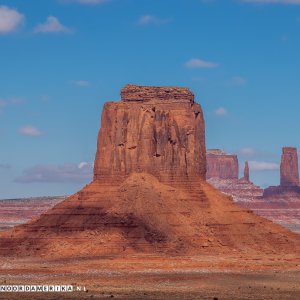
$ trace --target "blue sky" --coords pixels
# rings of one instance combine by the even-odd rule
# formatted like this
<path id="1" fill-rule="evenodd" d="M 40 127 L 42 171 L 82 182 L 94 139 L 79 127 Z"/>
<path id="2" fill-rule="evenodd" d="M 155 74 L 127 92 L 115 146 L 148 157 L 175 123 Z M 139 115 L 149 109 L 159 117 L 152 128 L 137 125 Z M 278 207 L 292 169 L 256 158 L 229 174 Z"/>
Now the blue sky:
<path id="1" fill-rule="evenodd" d="M 188 86 L 195 94 L 205 113 L 207 148 L 219 148 L 238 154 L 241 166 L 246 159 L 250 161 L 251 177 L 255 183 L 265 186 L 279 183 L 279 165 L 281 146 L 294 146 L 300 148 L 299 132 L 300 92 L 300 0 L 217 0 L 213 1 L 205 0 L 45 0 L 0 0 L 0 198 L 48 195 L 60 195 L 73 193 L 89 182 L 96 149 L 96 141 L 102 106 L 105 101 L 119 99 L 120 89 L 127 83 L 146 85 L 171 85 Z"/>

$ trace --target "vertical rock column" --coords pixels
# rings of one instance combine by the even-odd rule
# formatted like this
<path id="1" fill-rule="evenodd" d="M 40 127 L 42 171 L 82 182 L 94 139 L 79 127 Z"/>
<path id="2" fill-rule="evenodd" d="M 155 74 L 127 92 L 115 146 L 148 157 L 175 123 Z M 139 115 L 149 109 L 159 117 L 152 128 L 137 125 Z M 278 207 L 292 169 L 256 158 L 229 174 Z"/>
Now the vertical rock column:
<path id="1" fill-rule="evenodd" d="M 280 185 L 283 186 L 295 186 L 299 185 L 299 181 L 298 160 L 297 148 L 288 147 L 284 147 L 282 150 L 281 162 L 280 169 Z"/>
<path id="2" fill-rule="evenodd" d="M 244 173 L 244 179 L 249 182 L 250 182 L 250 178 L 249 167 L 248 161 L 245 162 Z"/>

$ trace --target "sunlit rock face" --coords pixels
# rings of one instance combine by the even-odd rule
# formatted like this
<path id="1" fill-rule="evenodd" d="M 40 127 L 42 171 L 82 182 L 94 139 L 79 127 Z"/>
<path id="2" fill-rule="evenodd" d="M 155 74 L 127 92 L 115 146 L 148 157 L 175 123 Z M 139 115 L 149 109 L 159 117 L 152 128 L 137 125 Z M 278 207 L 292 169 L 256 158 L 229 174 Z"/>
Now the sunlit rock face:
<path id="1" fill-rule="evenodd" d="M 181 178 L 189 179 L 195 177 L 205 179 L 206 167 L 205 144 L 205 132 L 203 114 L 200 105 L 194 102 L 194 96 L 187 88 L 171 87 L 150 87 L 127 85 L 121 90 L 121 102 L 109 102 L 105 104 L 102 114 L 101 129 L 99 133 L 94 171 L 94 180 L 110 177 L 126 176 L 134 172 L 145 172 L 153 175 L 162 181 L 174 180 Z"/>

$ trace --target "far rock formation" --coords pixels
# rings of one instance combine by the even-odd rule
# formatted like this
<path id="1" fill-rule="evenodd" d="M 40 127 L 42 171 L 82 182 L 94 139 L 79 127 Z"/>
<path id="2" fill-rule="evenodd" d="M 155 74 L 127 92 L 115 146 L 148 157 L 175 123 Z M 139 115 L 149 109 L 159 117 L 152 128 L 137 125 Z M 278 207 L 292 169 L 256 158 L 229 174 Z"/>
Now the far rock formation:
<path id="1" fill-rule="evenodd" d="M 300 188 L 296 185 L 298 165 L 297 152 L 295 148 L 285 147 L 283 151 L 281 166 L 281 172 L 282 176 L 281 181 L 283 185 L 271 187 L 264 190 L 250 182 L 250 172 L 248 162 L 245 162 L 244 175 L 241 179 L 224 179 L 216 177 L 208 179 L 208 182 L 222 192 L 233 197 L 236 203 L 242 207 L 250 209 L 257 214 L 282 225 L 296 232 L 300 232 Z M 218 149 L 218 153 L 222 153 L 222 151 Z M 208 165 L 210 162 L 208 159 Z"/>
<path id="2" fill-rule="evenodd" d="M 242 199 L 254 199 L 262 196 L 263 190 L 259 187 L 250 182 L 249 167 L 248 162 L 245 163 L 244 173 L 244 177 L 238 180 L 238 164 L 239 166 L 237 155 L 233 154 L 229 154 L 219 149 L 213 149 L 211 150 L 207 150 L 207 175 L 206 175 L 208 182 L 222 192 L 228 195 L 232 196 L 235 201 L 238 201 Z"/>
<path id="3" fill-rule="evenodd" d="M 94 180 L 80 191 L 53 207 L 38 218 L 0 234 L 0 255 L 21 257 L 31 255 L 53 258 L 76 257 L 100 257 L 104 255 L 125 257 L 129 254 L 158 255 L 217 255 L 222 254 L 235 255 L 238 260 L 245 254 L 255 257 L 272 252 L 279 257 L 289 254 L 293 259 L 300 250 L 300 237 L 293 233 L 236 205 L 231 198 L 217 191 L 205 181 L 206 161 L 204 121 L 200 105 L 195 102 L 193 94 L 187 88 L 169 87 L 148 87 L 128 85 L 121 92 L 121 101 L 105 103 L 103 111 L 94 168 Z"/>
<path id="4" fill-rule="evenodd" d="M 280 169 L 280 186 L 272 186 L 265 189 L 262 197 L 253 198 L 252 201 L 241 199 L 238 204 L 246 208 L 251 209 L 256 213 L 282 225 L 296 232 L 300 232 L 300 188 L 299 184 L 298 161 L 297 148 L 285 147 L 282 150 Z"/>
<path id="5" fill-rule="evenodd" d="M 280 169 L 280 185 L 283 186 L 299 186 L 299 180 L 298 159 L 297 148 L 288 147 L 284 147 L 282 150 L 281 162 Z"/>
<path id="6" fill-rule="evenodd" d="M 206 155 L 207 159 L 207 169 L 206 178 L 208 179 L 212 178 L 229 179 L 238 179 L 238 169 L 239 171 L 237 155 L 229 154 L 219 149 L 211 149 L 209 150 L 208 150 Z"/>
<path id="7" fill-rule="evenodd" d="M 299 181 L 298 160 L 297 149 L 290 147 L 284 147 L 282 150 L 281 162 L 280 167 L 280 186 L 271 186 L 265 189 L 263 194 L 264 198 L 298 198 L 300 202 L 300 186 Z"/>

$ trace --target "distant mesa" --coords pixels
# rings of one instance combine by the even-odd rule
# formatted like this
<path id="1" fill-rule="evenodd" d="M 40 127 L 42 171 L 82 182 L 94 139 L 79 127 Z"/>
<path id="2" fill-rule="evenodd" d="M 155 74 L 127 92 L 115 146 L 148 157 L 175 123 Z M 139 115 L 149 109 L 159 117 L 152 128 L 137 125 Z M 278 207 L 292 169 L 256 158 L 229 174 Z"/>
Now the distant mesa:
<path id="1" fill-rule="evenodd" d="M 233 179 L 237 180 L 238 179 L 238 175 L 239 169 L 237 155 L 225 153 L 225 152 L 219 149 L 211 149 L 207 151 L 207 169 L 206 178 L 208 179 L 212 178 L 229 179 Z"/>
<path id="2" fill-rule="evenodd" d="M 206 167 L 205 126 L 201 106 L 194 101 L 194 95 L 187 88 L 171 87 L 151 87 L 128 85 L 121 90 L 121 101 L 105 103 L 103 108 L 94 167 L 94 180 L 81 190 L 53 207 L 38 218 L 0 234 L 0 255 L 21 257 L 35 255 L 49 258 L 114 256 L 131 254 L 156 255 L 237 255 L 238 259 L 246 255 L 253 257 L 265 253 L 274 253 L 281 257 L 284 253 L 293 256 L 300 251 L 300 237 L 284 228 L 258 216 L 236 205 L 231 198 L 219 192 L 206 182 Z M 238 166 L 236 157 L 222 159 L 218 153 L 212 153 L 206 157 L 214 163 L 208 171 L 213 175 L 217 173 L 222 177 L 229 177 L 239 184 L 237 176 Z M 216 167 L 216 161 L 228 166 L 229 170 Z M 250 183 L 241 182 L 242 186 L 251 187 Z"/>

